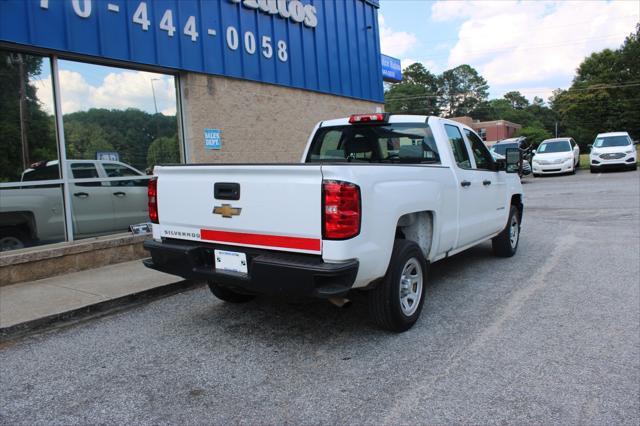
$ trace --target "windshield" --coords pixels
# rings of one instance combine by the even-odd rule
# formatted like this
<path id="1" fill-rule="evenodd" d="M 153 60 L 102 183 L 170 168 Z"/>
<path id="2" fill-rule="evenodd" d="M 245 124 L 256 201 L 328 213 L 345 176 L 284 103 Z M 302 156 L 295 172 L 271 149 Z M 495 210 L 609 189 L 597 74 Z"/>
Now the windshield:
<path id="1" fill-rule="evenodd" d="M 558 141 L 556 142 L 544 142 L 537 148 L 536 154 L 549 153 L 565 152 L 569 152 L 572 150 L 569 141 Z"/>
<path id="2" fill-rule="evenodd" d="M 613 147 L 626 146 L 632 144 L 627 136 L 611 136 L 609 137 L 601 137 L 596 139 L 593 146 L 597 148 L 606 147 Z"/>
<path id="3" fill-rule="evenodd" d="M 519 148 L 518 144 L 516 143 L 502 143 L 494 145 L 491 148 L 492 151 L 499 154 L 503 156 L 506 154 L 506 150 L 510 148 Z"/>
<path id="4" fill-rule="evenodd" d="M 412 163 L 420 163 L 439 164 L 440 160 L 436 144 L 430 128 L 427 124 L 415 123 L 403 124 L 365 125 L 356 126 L 348 125 L 319 128 L 314 138 L 306 160 L 307 163 L 322 162 Z"/>

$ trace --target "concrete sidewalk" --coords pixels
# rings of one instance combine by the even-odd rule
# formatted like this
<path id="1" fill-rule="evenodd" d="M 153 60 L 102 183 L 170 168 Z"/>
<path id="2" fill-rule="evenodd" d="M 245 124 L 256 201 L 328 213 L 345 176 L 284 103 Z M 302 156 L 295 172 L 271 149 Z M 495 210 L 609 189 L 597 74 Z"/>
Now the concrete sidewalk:
<path id="1" fill-rule="evenodd" d="M 67 274 L 30 282 L 21 283 L 0 287 L 0 332 L 17 328 L 23 323 L 27 329 L 29 324 L 45 319 L 55 322 L 56 318 L 83 309 L 102 305 L 106 302 L 114 301 L 169 286 L 182 283 L 187 287 L 188 283 L 178 277 L 151 270 L 143 266 L 141 260 L 137 260 L 84 271 Z"/>

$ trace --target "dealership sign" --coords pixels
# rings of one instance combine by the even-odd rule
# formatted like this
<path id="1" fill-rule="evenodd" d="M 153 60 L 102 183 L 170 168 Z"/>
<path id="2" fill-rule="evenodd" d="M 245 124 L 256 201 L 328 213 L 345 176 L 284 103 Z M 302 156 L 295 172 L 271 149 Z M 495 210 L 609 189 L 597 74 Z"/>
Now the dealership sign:
<path id="1" fill-rule="evenodd" d="M 291 20 L 298 23 L 302 23 L 309 27 L 314 28 L 318 25 L 317 16 L 317 8 L 311 4 L 304 5 L 300 0 L 228 0 L 234 3 L 242 3 L 244 7 L 257 10 L 267 14 L 276 15 L 282 18 Z"/>
<path id="2" fill-rule="evenodd" d="M 52 50 L 64 57 L 68 53 L 75 57 L 100 58 L 172 69 L 198 72 L 251 80 L 375 101 L 383 101 L 382 78 L 376 0 L 75 0 L 0 0 L 0 42 Z"/>
<path id="3" fill-rule="evenodd" d="M 400 60 L 386 55 L 381 55 L 382 74 L 385 81 L 392 82 L 398 82 L 402 80 L 402 69 Z"/>

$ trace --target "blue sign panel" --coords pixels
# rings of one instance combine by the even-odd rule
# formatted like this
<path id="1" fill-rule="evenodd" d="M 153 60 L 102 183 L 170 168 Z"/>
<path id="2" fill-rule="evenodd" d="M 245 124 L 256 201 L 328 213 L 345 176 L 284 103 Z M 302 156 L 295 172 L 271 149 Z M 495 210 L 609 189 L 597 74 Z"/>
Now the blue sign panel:
<path id="1" fill-rule="evenodd" d="M 380 47 L 376 0 L 27 0 L 0 0 L 0 41 L 48 49 L 76 54 L 258 81 L 374 101 L 383 101 L 382 74 L 380 67 Z"/>
<path id="2" fill-rule="evenodd" d="M 402 69 L 400 60 L 386 55 L 381 55 L 382 73 L 384 81 L 397 82 L 402 80 Z"/>
<path id="3" fill-rule="evenodd" d="M 221 133 L 219 129 L 204 129 L 204 135 L 205 147 L 206 149 L 219 150 L 221 149 Z"/>

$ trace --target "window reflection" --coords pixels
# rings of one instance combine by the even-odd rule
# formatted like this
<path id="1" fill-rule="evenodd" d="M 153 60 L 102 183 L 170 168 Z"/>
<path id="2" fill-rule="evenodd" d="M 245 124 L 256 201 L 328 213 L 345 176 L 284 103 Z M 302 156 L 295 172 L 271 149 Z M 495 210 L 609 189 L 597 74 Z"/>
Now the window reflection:
<path id="1" fill-rule="evenodd" d="M 46 107 L 48 100 L 53 98 L 51 86 L 49 58 L 0 50 L 0 147 L 2 154 L 0 158 L 0 182 L 20 182 L 25 172 L 30 171 L 39 163 L 58 159 L 57 153 L 54 115 Z M 29 181 L 40 179 L 58 179 L 60 174 L 52 167 L 45 173 L 30 173 Z"/>
<path id="2" fill-rule="evenodd" d="M 174 163 L 181 162 L 177 133 L 175 83 L 174 76 L 60 60 L 58 64 L 67 157 L 74 179 L 94 179 L 86 182 L 75 181 L 70 185 L 75 237 L 81 238 L 104 234 L 127 231 L 130 225 L 148 222 L 146 189 L 149 171 L 157 164 L 170 162 Z"/>

